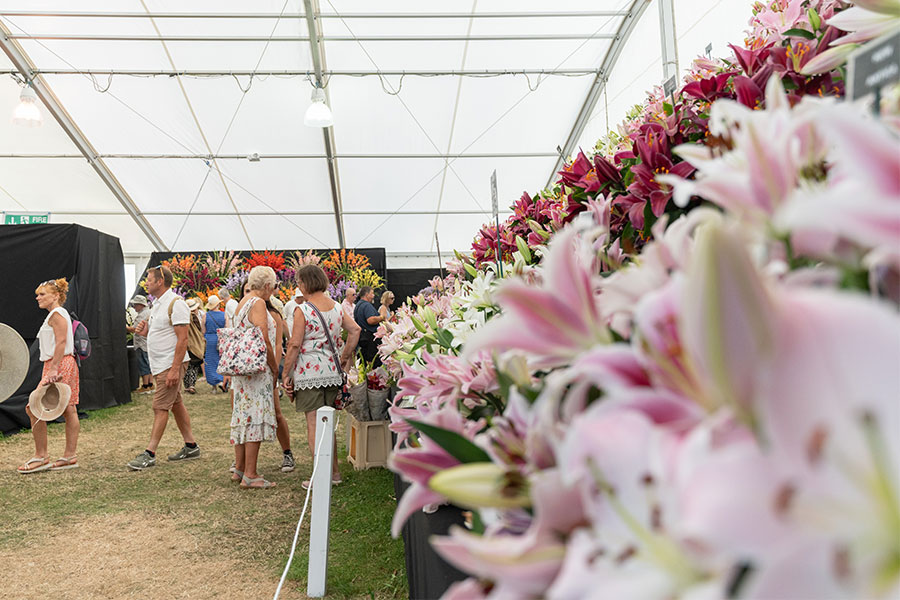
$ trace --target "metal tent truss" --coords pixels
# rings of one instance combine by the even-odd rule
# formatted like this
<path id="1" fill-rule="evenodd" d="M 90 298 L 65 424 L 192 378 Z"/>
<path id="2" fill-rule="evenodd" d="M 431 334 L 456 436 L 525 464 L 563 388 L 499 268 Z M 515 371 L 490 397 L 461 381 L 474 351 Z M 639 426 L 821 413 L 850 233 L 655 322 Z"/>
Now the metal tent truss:
<path id="1" fill-rule="evenodd" d="M 514 12 L 479 10 L 475 1 L 470 12 L 341 12 L 341 0 L 295 0 L 286 12 L 152 12 L 142 1 L 108 5 L 112 10 L 72 11 L 65 2 L 46 2 L 47 10 L 14 10 L 0 7 L 0 46 L 11 64 L 0 70 L 33 87 L 46 109 L 78 151 L 0 145 L 0 160 L 16 164 L 84 158 L 121 207 L 70 207 L 52 211 L 59 217 L 129 217 L 155 250 L 176 250 L 188 243 L 181 234 L 192 218 L 234 219 L 237 238 L 224 239 L 221 247 L 270 246 L 265 239 L 266 218 L 279 217 L 323 245 L 389 244 L 396 236 L 419 236 L 416 248 L 394 248 L 394 252 L 428 253 L 433 249 L 439 226 L 469 228 L 490 219 L 485 171 L 491 164 L 520 162 L 519 172 L 540 178 L 552 164 L 551 180 L 574 151 L 625 46 L 652 0 L 605 0 L 602 10 L 576 10 L 592 6 L 583 2 L 559 3 L 560 10 L 542 10 L 536 1 Z M 292 107 L 303 116 L 312 87 L 324 87 L 328 103 L 335 109 L 335 125 L 295 145 L 279 138 L 269 147 L 252 148 L 252 132 L 239 131 L 238 113 L 251 87 L 277 84 L 269 93 L 297 95 Z M 150 144 L 111 143 L 112 135 L 97 129 L 100 118 L 89 108 L 71 106 L 89 84 L 107 105 L 128 114 Z M 677 67 L 672 0 L 656 0 L 660 10 L 661 50 L 667 78 Z M 136 187 L 169 172 L 173 181 L 183 176 L 186 188 L 202 175 L 202 183 L 182 199 L 148 193 Z M 516 122 L 516 114 L 541 94 L 554 103 L 586 93 L 580 104 L 565 104 L 568 115 L 578 112 L 573 123 L 562 112 L 556 125 L 538 105 Z M 240 89 L 239 104 L 215 115 L 230 117 L 227 128 L 204 111 L 231 77 Z M 245 169 L 248 161 L 278 170 L 278 196 L 255 187 L 259 175 Z M 163 110 L 134 100 L 157 84 L 177 87 Z M 548 121 L 534 145 L 517 142 L 504 146 L 500 134 L 518 133 Z M 258 61 L 217 64 L 217 57 L 256 51 L 265 43 Z M 362 132 L 348 100 L 355 99 L 370 110 Z M 115 56 L 104 65 L 96 48 L 117 48 L 134 61 Z M 503 78 L 518 78 L 520 88 L 488 87 Z M 541 83 L 551 76 L 562 88 L 554 98 Z M 189 52 L 191 46 L 210 50 L 204 62 Z M 403 230 L 394 235 L 383 232 L 401 221 Z M 395 190 L 393 184 L 410 173 L 409 182 Z M 176 125 L 159 123 L 169 110 Z M 501 178 L 512 190 L 526 184 Z M 292 180 L 291 169 L 303 169 L 303 176 Z M 165 57 L 150 65 L 153 52 Z M 424 98 L 435 88 L 433 104 Z M 358 144 L 353 135 L 372 138 Z M 365 197 L 369 178 L 372 198 Z M 123 85 L 131 93 L 116 95 Z"/>

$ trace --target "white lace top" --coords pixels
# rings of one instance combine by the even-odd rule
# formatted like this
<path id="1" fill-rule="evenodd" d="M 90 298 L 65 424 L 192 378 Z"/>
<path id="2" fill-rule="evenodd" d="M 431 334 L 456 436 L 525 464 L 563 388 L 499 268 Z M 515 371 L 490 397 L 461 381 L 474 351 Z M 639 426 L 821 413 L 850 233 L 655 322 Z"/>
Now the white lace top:
<path id="1" fill-rule="evenodd" d="M 302 345 L 294 371 L 294 381 L 296 389 L 305 389 L 340 386 L 342 382 L 340 367 L 336 362 L 320 321 L 313 307 L 308 302 L 297 307 L 302 310 L 306 323 Z M 338 354 L 342 349 L 341 330 L 343 312 L 340 305 L 336 303 L 330 311 L 322 311 L 322 315 L 327 323 Z"/>

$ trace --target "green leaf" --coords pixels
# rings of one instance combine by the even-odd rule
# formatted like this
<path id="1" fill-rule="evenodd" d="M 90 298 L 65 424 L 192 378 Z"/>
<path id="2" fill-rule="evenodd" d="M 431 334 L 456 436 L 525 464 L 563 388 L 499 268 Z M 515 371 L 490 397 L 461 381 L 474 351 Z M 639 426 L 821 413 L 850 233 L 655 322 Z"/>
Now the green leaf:
<path id="1" fill-rule="evenodd" d="M 480 514 L 478 510 L 474 510 L 470 513 L 472 514 L 471 531 L 476 534 L 483 534 L 485 531 L 485 526 Z"/>
<path id="2" fill-rule="evenodd" d="M 477 277 L 477 271 L 474 266 L 468 263 L 463 263 L 463 267 L 467 274 L 473 278 Z"/>
<path id="3" fill-rule="evenodd" d="M 791 78 L 787 77 L 783 77 L 781 81 L 786 91 L 790 91 L 795 90 L 799 88 L 798 84 L 794 82 Z"/>
<path id="4" fill-rule="evenodd" d="M 645 239 L 649 239 L 651 235 L 651 230 L 653 225 L 657 219 L 652 210 L 652 206 L 650 201 L 648 200 L 645 205 L 644 210 L 644 219 L 643 236 Z"/>
<path id="5" fill-rule="evenodd" d="M 410 318 L 414 326 L 418 331 L 426 334 L 427 330 L 422 321 L 417 318 L 414 314 L 410 314 Z"/>
<path id="6" fill-rule="evenodd" d="M 438 328 L 438 326 L 435 312 L 429 307 L 427 307 L 422 311 L 422 315 L 425 321 L 430 327 L 431 329 L 436 331 Z"/>
<path id="7" fill-rule="evenodd" d="M 490 458 L 486 452 L 467 439 L 455 432 L 410 419 L 406 419 L 409 424 L 428 437 L 455 458 L 463 463 L 490 462 Z"/>
<path id="8" fill-rule="evenodd" d="M 663 106 L 664 111 L 667 116 L 671 116 L 674 112 L 674 110 L 672 104 L 665 102 L 664 101 Z"/>
<path id="9" fill-rule="evenodd" d="M 816 10 L 812 8 L 807 9 L 807 13 L 810 23 L 815 31 L 818 31 L 821 27 L 821 19 Z"/>
<path id="10" fill-rule="evenodd" d="M 445 329 L 437 329 L 436 334 L 437 342 L 443 347 L 447 349 L 452 349 L 453 334 L 449 331 Z"/>
<path id="11" fill-rule="evenodd" d="M 815 39 L 815 34 L 807 30 L 800 28 L 793 28 L 788 30 L 783 33 L 784 36 L 801 37 L 810 40 Z"/>
<path id="12" fill-rule="evenodd" d="M 521 253 L 524 259 L 527 263 L 531 263 L 532 258 L 530 249 L 525 241 L 521 236 L 516 236 L 516 244 L 520 253 Z"/>

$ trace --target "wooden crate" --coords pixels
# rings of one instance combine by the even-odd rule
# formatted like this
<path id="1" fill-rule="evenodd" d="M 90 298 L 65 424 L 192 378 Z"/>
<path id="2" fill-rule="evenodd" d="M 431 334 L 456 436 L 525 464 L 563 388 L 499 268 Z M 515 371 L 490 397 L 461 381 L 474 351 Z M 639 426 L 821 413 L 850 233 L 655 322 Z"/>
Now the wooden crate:
<path id="1" fill-rule="evenodd" d="M 356 470 L 363 470 L 375 467 L 386 467 L 387 459 L 391 449 L 391 433 L 388 427 L 390 421 L 358 421 L 351 416 L 349 425 L 348 446 L 348 460 Z"/>

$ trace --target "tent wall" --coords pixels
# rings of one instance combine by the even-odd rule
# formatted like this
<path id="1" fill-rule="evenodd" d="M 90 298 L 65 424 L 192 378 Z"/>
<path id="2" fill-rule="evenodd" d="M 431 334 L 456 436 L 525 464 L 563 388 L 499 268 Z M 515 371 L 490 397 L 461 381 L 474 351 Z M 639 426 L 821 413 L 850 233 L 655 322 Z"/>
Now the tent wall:
<path id="1" fill-rule="evenodd" d="M 70 287 L 65 307 L 79 316 L 89 330 L 92 346 L 92 356 L 82 363 L 80 377 L 80 410 L 88 410 L 109 407 L 130 401 L 123 307 L 124 272 L 122 250 L 118 239 L 94 230 L 77 225 L 20 225 L 0 227 L 0 280 L 4 281 L 0 304 L 0 321 L 13 327 L 31 347 L 31 363 L 25 383 L 13 396 L 0 404 L 0 431 L 7 433 L 29 425 L 24 409 L 28 395 L 40 380 L 42 366 L 38 359 L 36 334 L 47 314 L 36 305 L 34 290 L 43 281 L 63 277 L 69 279 Z"/>

